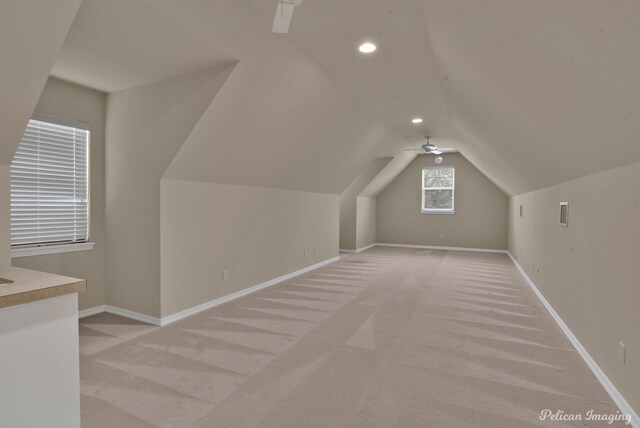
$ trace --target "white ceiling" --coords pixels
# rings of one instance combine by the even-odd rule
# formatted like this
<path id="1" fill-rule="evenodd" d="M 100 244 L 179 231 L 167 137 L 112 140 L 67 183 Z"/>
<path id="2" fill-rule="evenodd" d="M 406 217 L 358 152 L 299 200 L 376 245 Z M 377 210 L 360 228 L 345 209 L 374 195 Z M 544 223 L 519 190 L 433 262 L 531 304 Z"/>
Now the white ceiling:
<path id="1" fill-rule="evenodd" d="M 48 0 L 44 2 L 37 0 L 3 0 L 1 5 L 0 24 L 0 164 L 10 164 L 28 121 L 31 116 L 47 80 L 51 67 L 59 52 L 82 0 Z"/>
<path id="2" fill-rule="evenodd" d="M 224 0 L 202 4 L 191 3 L 191 8 L 176 0 L 148 0 L 151 4 L 183 25 L 188 25 L 205 39 L 219 41 L 239 62 L 234 71 L 202 117 L 165 173 L 165 177 L 231 184 L 249 185 L 336 194 L 341 192 L 370 161 L 386 146 L 403 147 L 403 142 L 339 85 L 326 70 L 289 38 L 271 33 L 272 17 L 266 17 L 247 2 Z M 229 26 L 229 22 L 243 24 Z"/>
<path id="3" fill-rule="evenodd" d="M 116 91 L 228 63 L 233 59 L 209 41 L 204 40 L 153 8 L 138 0 L 84 0 L 51 73 L 56 77 L 107 92 Z"/>
<path id="4" fill-rule="evenodd" d="M 53 69 L 53 75 L 109 92 L 237 60 L 238 65 L 211 104 L 167 172 L 193 179 L 339 193 L 375 156 L 396 155 L 367 191 L 375 194 L 406 165 L 408 154 L 401 149 L 420 146 L 426 133 L 434 136 L 435 145 L 455 147 L 507 193 L 517 194 L 640 160 L 640 84 L 640 3 L 635 0 L 388 0 L 307 0 L 295 10 L 289 34 L 277 36 L 270 31 L 277 0 L 109 0 L 85 0 L 60 53 L 58 38 L 68 30 L 68 16 L 42 23 L 36 15 L 24 21 L 51 31 L 50 45 L 26 38 L 18 48 L 4 42 L 2 48 L 6 58 L 19 58 L 20 50 L 39 49 L 58 59 Z M 378 44 L 378 50 L 368 57 L 358 53 L 357 46 L 366 39 Z M 18 66 L 39 75 L 47 70 L 46 60 L 35 70 L 33 64 L 22 63 Z M 74 1 L 56 0 L 72 14 Z M 20 1 L 12 0 L 17 16 L 24 11 Z M 409 123 L 414 115 L 426 119 L 420 126 Z M 36 105 L 25 95 L 16 105 Z"/>
<path id="5" fill-rule="evenodd" d="M 470 0 L 425 0 L 424 14 L 427 31 L 439 69 L 449 80 L 442 80 L 462 153 L 483 172 L 511 194 L 517 194 L 559 183 L 599 171 L 640 161 L 640 84 L 640 2 L 633 0 L 558 0 L 554 1 Z"/>
<path id="6" fill-rule="evenodd" d="M 429 134 L 435 137 L 453 136 L 453 128 L 436 64 L 432 57 L 424 23 L 423 8 L 419 1 L 409 0 L 386 0 L 382 1 L 360 0 L 308 0 L 295 9 L 293 20 L 287 37 L 304 50 L 328 72 L 344 90 L 352 95 L 380 121 L 391 130 L 412 143 L 422 144 L 425 135 Z M 273 19 L 275 1 L 251 0 L 261 11 L 268 21 Z M 377 51 L 369 55 L 362 55 L 357 48 L 363 41 L 371 41 L 377 45 Z M 410 122 L 413 117 L 424 117 L 424 122 L 418 126 Z"/>

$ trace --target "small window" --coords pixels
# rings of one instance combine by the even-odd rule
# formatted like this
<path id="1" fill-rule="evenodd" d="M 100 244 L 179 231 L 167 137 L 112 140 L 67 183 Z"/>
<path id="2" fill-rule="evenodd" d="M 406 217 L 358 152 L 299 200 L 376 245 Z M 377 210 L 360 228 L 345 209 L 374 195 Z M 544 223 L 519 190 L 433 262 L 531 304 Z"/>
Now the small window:
<path id="1" fill-rule="evenodd" d="M 427 214 L 454 214 L 455 186 L 455 168 L 451 167 L 429 167 L 422 170 L 422 207 L 421 212 Z"/>
<path id="2" fill-rule="evenodd" d="M 12 162 L 10 170 L 11 182 L 11 243 L 13 251 L 34 247 L 84 243 L 88 241 L 89 235 L 89 140 L 90 132 L 87 126 L 42 116 L 34 116 L 29 122 Z"/>

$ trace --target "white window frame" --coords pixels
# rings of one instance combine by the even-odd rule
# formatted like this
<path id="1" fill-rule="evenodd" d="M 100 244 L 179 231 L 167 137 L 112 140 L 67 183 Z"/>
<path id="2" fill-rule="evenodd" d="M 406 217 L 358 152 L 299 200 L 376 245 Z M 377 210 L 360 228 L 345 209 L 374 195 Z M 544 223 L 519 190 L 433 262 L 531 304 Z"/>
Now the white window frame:
<path id="1" fill-rule="evenodd" d="M 90 148 L 91 130 L 89 124 L 64 118 L 57 117 L 38 113 L 34 113 L 30 119 L 58 125 L 76 128 L 85 130 L 89 132 L 87 139 L 87 240 L 78 242 L 44 243 L 38 243 L 30 245 L 11 246 L 11 257 L 15 258 L 51 254 L 90 250 L 94 249 L 95 243 L 90 240 L 91 234 L 91 192 L 90 188 L 91 180 L 91 157 Z"/>
<path id="2" fill-rule="evenodd" d="M 455 214 L 455 167 L 445 166 L 435 166 L 433 167 L 423 167 L 421 177 L 422 178 L 421 185 L 421 214 Z M 444 209 L 434 208 L 425 208 L 425 190 L 452 190 L 452 207 Z M 438 169 L 451 169 L 453 172 L 453 187 L 425 187 L 425 175 L 426 171 L 435 170 Z"/>

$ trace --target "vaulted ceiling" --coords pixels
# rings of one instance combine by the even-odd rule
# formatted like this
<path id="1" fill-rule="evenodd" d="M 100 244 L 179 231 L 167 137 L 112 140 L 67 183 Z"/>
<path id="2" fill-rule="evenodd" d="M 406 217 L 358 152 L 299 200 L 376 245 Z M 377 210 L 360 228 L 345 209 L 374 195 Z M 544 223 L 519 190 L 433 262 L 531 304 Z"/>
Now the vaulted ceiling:
<path id="1" fill-rule="evenodd" d="M 35 0 L 7 0 L 2 2 L 0 18 L 0 164 L 10 164 L 25 128 L 47 80 L 52 66 L 59 52 L 82 0 L 54 0 L 43 2 Z"/>
<path id="2" fill-rule="evenodd" d="M 323 192 L 338 193 L 376 156 L 395 156 L 365 192 L 376 195 L 413 157 L 402 149 L 419 146 L 428 133 L 436 144 L 455 147 L 508 194 L 518 194 L 640 160 L 640 84 L 640 4 L 635 0 L 307 0 L 296 9 L 288 35 L 270 32 L 277 0 L 109 0 L 50 0 L 9 0 L 1 17 L 0 120 L 2 125 L 4 158 L 10 157 L 48 74 L 111 92 L 231 62 L 238 63 L 165 172 L 169 177 Z M 357 45 L 366 40 L 376 43 L 379 49 L 368 57 L 357 52 Z M 412 117 L 424 117 L 422 125 L 411 124 Z"/>
<path id="3" fill-rule="evenodd" d="M 640 161 L 640 84 L 640 3 L 633 0 L 557 0 L 553 1 L 471 0 L 425 0 L 423 14 L 433 54 L 443 77 L 442 81 L 461 152 L 481 170 L 502 187 L 513 194 L 548 186 L 600 171 Z"/>

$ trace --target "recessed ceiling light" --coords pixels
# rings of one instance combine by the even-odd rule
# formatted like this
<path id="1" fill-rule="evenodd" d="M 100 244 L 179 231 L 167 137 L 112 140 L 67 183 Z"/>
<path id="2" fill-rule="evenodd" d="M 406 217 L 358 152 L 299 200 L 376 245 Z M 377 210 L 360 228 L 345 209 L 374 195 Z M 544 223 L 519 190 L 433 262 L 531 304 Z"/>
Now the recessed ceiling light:
<path id="1" fill-rule="evenodd" d="M 421 118 L 413 118 L 412 121 L 412 123 L 417 124 L 419 124 L 423 122 L 423 119 Z"/>
<path id="2" fill-rule="evenodd" d="M 377 48 L 376 45 L 370 42 L 365 42 L 359 46 L 359 51 L 366 54 L 374 52 Z"/>

